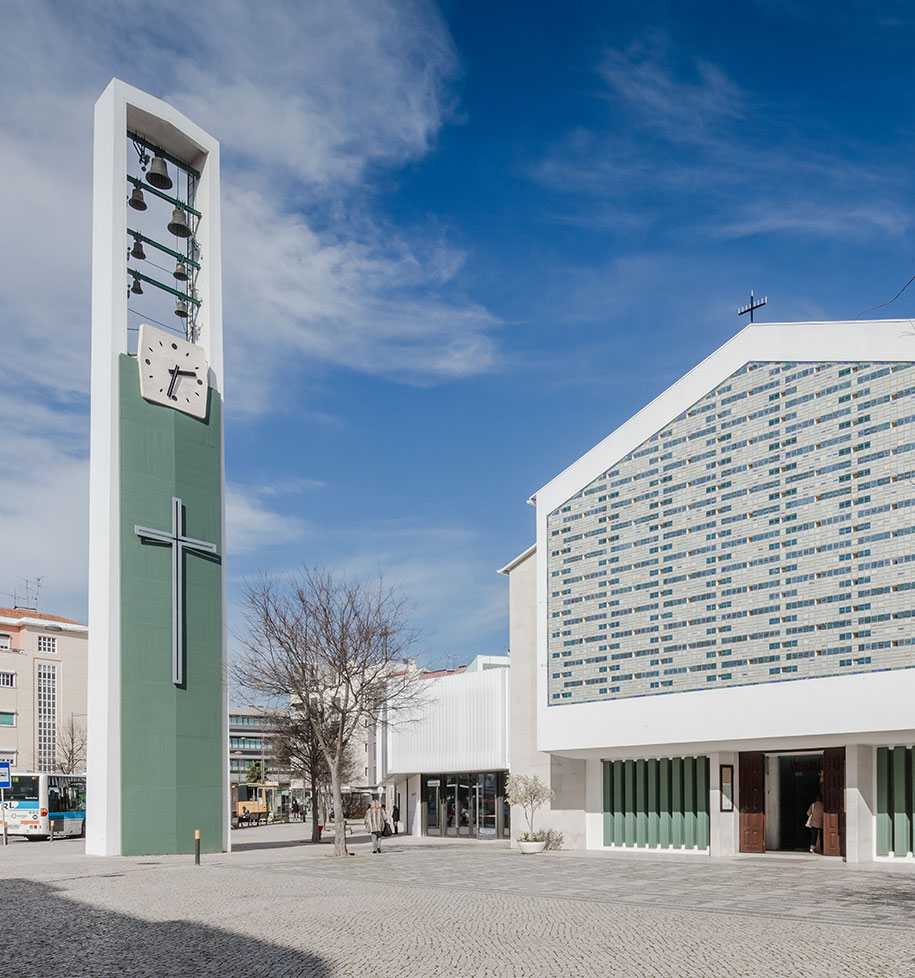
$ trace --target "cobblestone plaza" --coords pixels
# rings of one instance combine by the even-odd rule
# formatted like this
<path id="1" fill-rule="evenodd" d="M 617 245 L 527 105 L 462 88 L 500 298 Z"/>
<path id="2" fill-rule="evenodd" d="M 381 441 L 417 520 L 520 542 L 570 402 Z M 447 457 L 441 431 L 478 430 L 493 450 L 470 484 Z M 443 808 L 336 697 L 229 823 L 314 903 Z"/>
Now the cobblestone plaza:
<path id="1" fill-rule="evenodd" d="M 79 840 L 31 844 L 16 842 L 0 852 L 5 972 L 26 978 L 33 976 L 249 976 L 339 978 L 346 976 L 565 976 L 790 976 L 915 976 L 912 872 L 851 869 L 838 860 L 765 856 L 728 861 L 562 852 L 523 857 L 500 843 L 391 839 L 380 857 L 371 855 L 367 838 L 354 836 L 351 858 L 333 859 L 329 845 L 303 845 L 304 826 L 290 825 L 234 832 L 232 854 L 205 856 L 199 869 L 189 857 L 85 858 Z"/>

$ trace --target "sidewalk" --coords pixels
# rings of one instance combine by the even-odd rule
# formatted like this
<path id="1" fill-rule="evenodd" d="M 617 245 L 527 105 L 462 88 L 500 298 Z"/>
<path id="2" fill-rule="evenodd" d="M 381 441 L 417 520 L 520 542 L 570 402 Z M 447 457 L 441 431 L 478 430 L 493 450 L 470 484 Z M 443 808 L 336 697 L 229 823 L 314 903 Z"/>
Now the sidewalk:
<path id="1" fill-rule="evenodd" d="M 382 855 L 372 857 L 370 838 L 361 832 L 350 837 L 351 857 L 333 858 L 332 836 L 314 846 L 300 823 L 233 832 L 234 852 L 203 856 L 200 868 L 187 856 L 86 858 L 81 840 L 13 844 L 0 851 L 0 924 L 7 935 L 3 961 L 10 974 L 103 978 L 204 978 L 241 973 L 246 978 L 363 978 L 368 973 L 390 978 L 594 978 L 722 978 L 915 978 L 915 886 L 909 873 L 862 873 L 837 861 L 767 859 L 717 861 L 697 858 L 563 852 L 523 856 L 503 843 L 394 836 L 384 840 Z"/>

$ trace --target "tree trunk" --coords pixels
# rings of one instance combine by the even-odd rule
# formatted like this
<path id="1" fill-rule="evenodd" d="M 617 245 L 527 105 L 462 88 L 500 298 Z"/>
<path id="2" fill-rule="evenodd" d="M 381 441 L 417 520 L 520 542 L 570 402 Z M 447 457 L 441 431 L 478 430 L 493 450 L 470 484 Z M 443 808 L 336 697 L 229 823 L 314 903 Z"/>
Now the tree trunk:
<path id="1" fill-rule="evenodd" d="M 348 854 L 345 831 L 346 820 L 343 811 L 342 791 L 338 777 L 332 771 L 332 786 L 335 818 L 334 827 L 335 832 L 334 851 L 334 856 L 344 856 Z"/>
<path id="2" fill-rule="evenodd" d="M 311 840 L 314 844 L 320 841 L 319 828 L 319 811 L 316 793 L 313 788 L 312 793 L 312 804 L 311 808 L 312 822 L 312 836 Z"/>

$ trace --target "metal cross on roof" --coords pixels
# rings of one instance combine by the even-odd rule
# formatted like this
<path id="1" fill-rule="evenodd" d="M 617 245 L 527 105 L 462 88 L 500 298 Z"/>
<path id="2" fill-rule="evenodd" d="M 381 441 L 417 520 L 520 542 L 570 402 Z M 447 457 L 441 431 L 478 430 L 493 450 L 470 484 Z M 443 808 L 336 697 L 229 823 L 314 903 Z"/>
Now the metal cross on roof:
<path id="1" fill-rule="evenodd" d="M 754 320 L 753 314 L 754 310 L 763 306 L 767 303 L 767 296 L 760 300 L 755 300 L 753 291 L 751 289 L 750 302 L 748 305 L 738 308 L 738 315 L 742 315 L 748 312 L 750 313 L 750 322 L 752 323 Z"/>
<path id="2" fill-rule="evenodd" d="M 218 556 L 215 544 L 186 537 L 183 532 L 184 516 L 182 500 L 177 497 L 172 497 L 172 532 L 158 530 L 135 525 L 134 531 L 141 539 L 166 544 L 172 548 L 173 659 L 173 683 L 179 686 L 184 683 L 184 607 L 183 554 L 185 550 Z"/>

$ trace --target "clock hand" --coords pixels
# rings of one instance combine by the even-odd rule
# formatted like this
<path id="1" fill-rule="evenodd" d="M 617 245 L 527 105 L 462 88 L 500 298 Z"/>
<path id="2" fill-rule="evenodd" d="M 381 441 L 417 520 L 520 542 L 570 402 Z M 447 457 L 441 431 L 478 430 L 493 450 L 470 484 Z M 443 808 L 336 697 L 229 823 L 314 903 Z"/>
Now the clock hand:
<path id="1" fill-rule="evenodd" d="M 178 377 L 180 373 L 179 365 L 176 365 L 173 369 L 168 372 L 171 374 L 171 381 L 168 388 L 167 394 L 167 398 L 172 398 L 173 391 Z"/>

